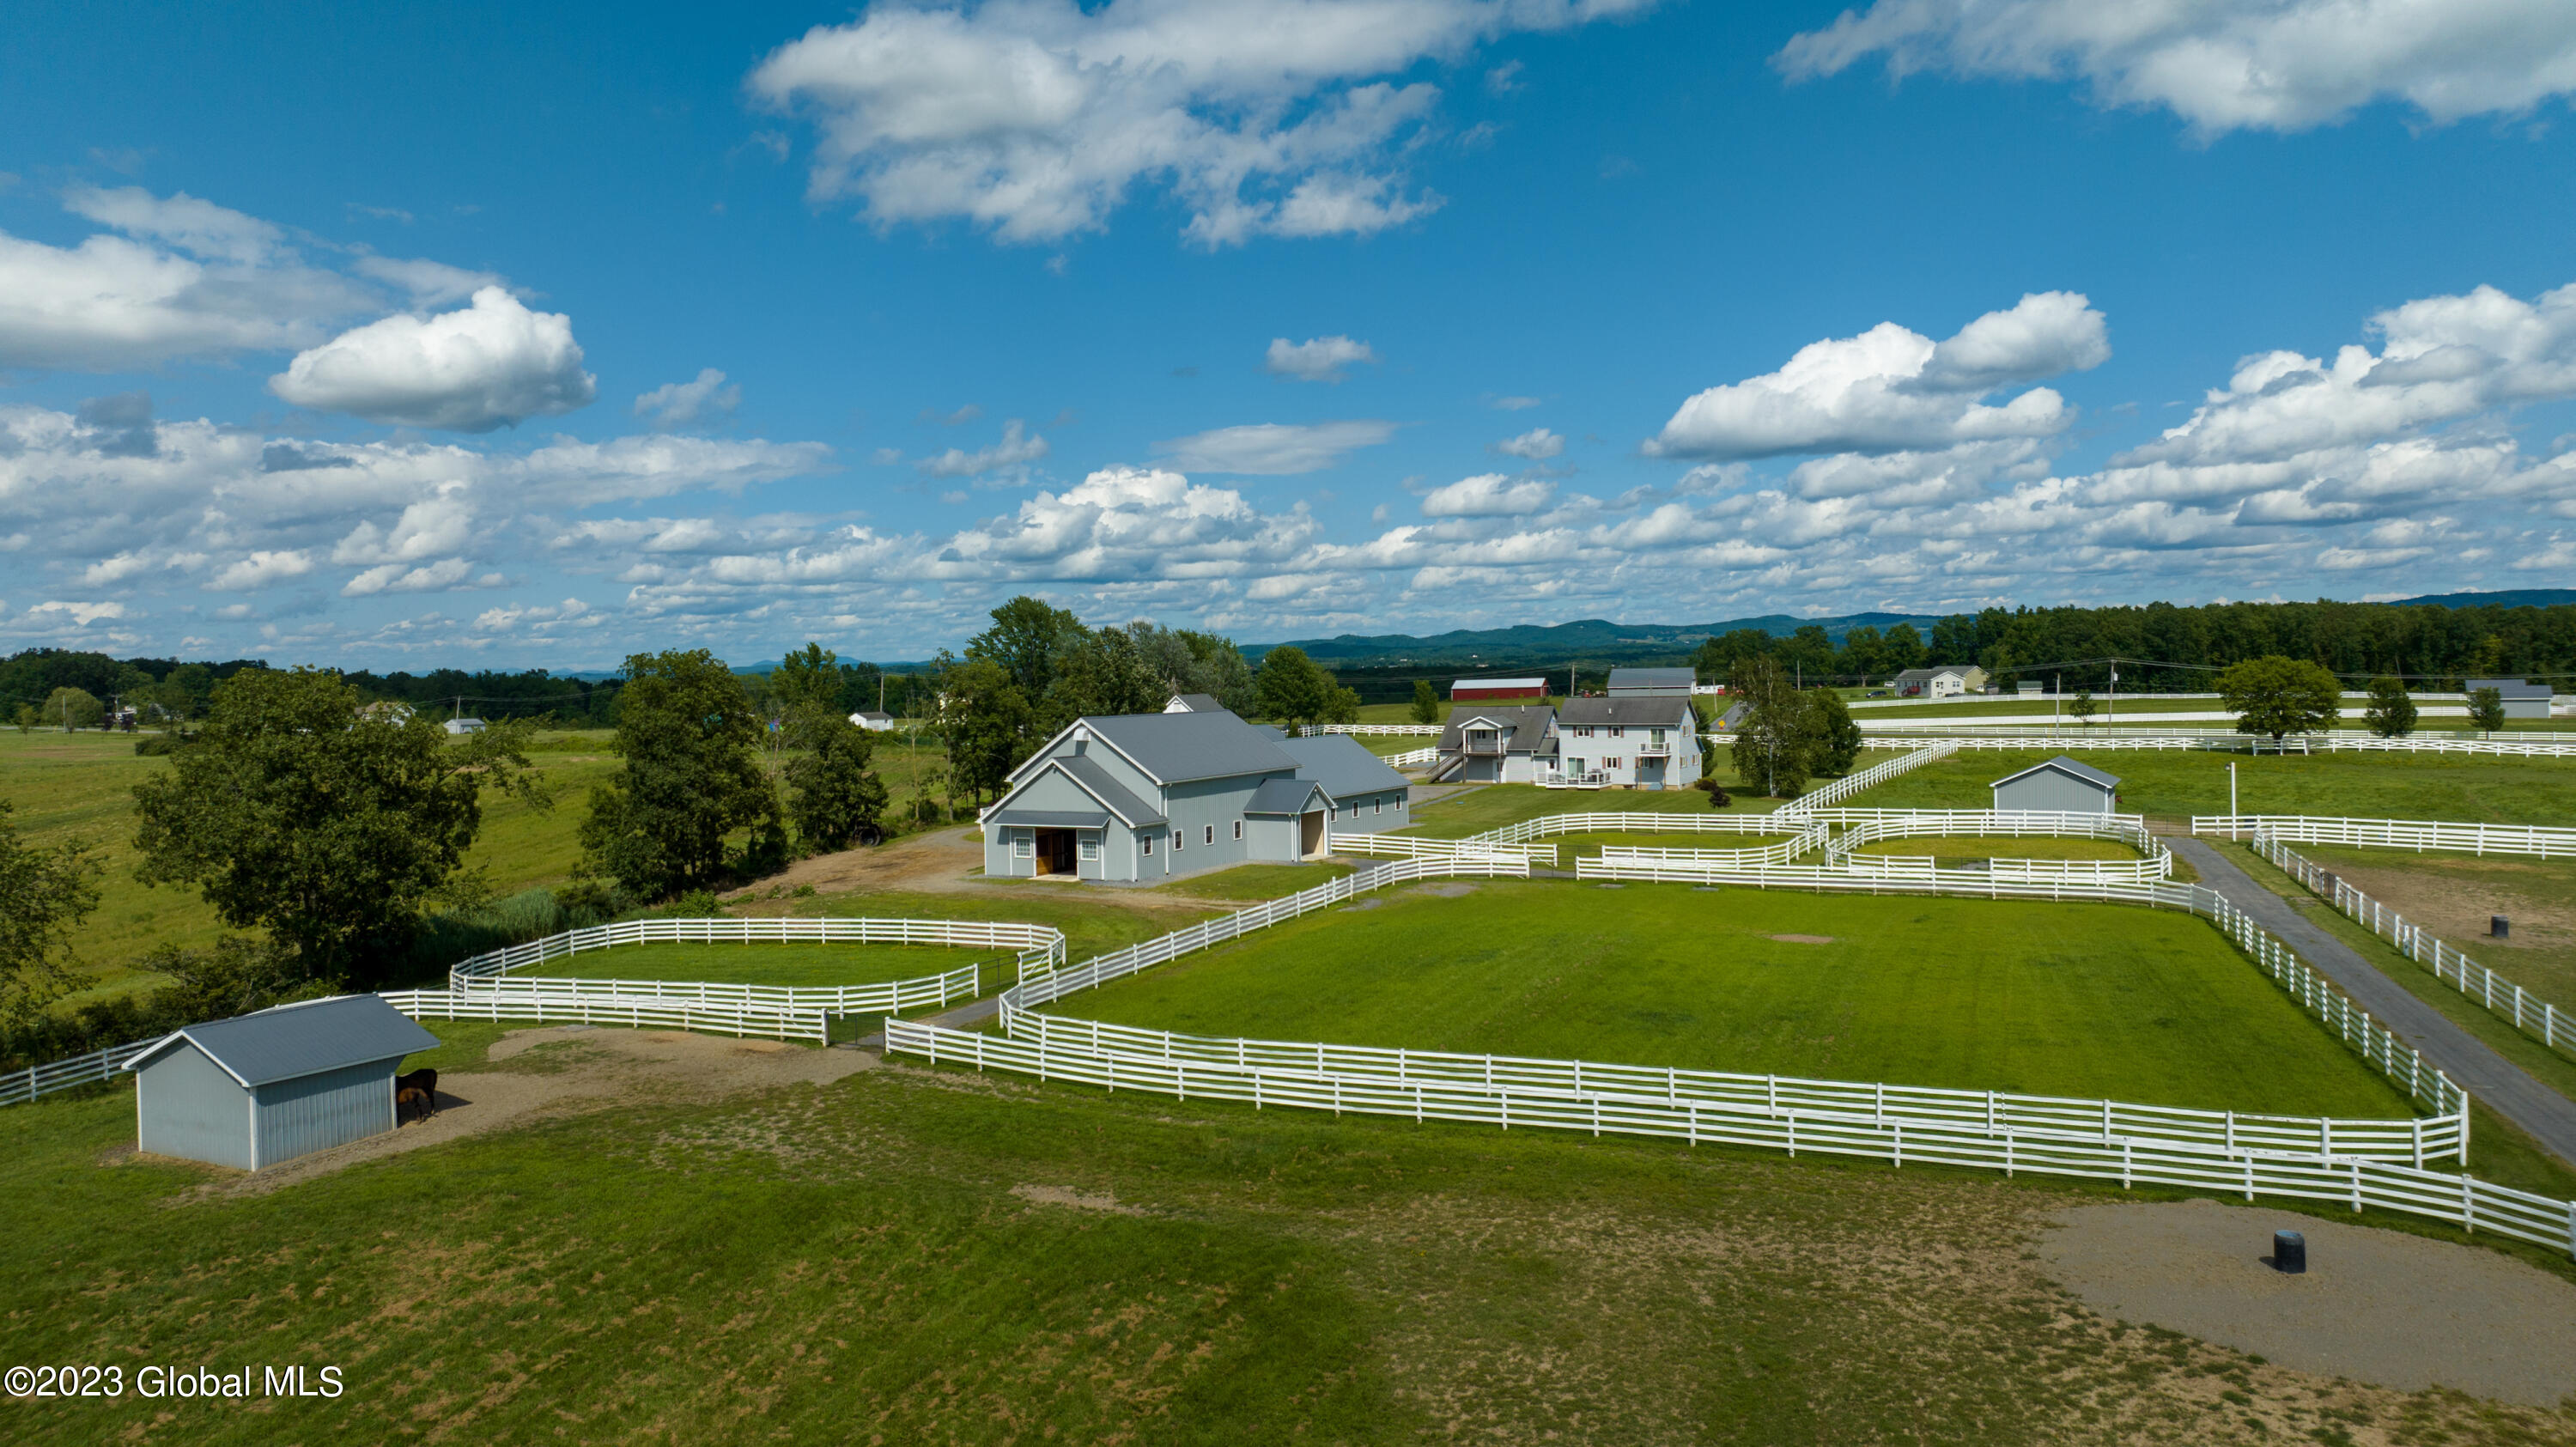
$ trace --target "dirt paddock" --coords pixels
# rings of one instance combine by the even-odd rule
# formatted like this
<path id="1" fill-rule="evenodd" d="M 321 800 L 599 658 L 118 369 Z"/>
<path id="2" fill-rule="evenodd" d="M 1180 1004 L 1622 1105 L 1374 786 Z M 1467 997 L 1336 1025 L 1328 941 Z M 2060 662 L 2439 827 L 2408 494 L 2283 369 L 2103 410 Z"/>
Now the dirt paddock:
<path id="1" fill-rule="evenodd" d="M 2044 1271 L 2100 1315 L 2177 1331 L 2311 1373 L 2408 1391 L 2440 1386 L 2495 1400 L 2552 1408 L 2576 1392 L 2576 1286 L 2498 1252 L 2270 1209 L 2196 1200 L 2180 1203 L 2085 1206 L 2059 1212 L 2037 1245 Z M 2274 1230 L 2300 1230 L 2308 1241 L 2306 1274 L 2284 1275 L 2265 1263 Z"/>
<path id="2" fill-rule="evenodd" d="M 828 1083 L 878 1064 L 873 1053 L 663 1031 L 568 1026 L 512 1031 L 489 1048 L 487 1060 L 549 1068 L 447 1072 L 440 1077 L 437 1115 L 382 1134 L 315 1153 L 254 1173 L 231 1171 L 168 1200 L 168 1205 L 220 1196 L 263 1194 L 355 1164 L 498 1129 L 517 1121 L 652 1101 L 701 1101 L 794 1083 Z"/>

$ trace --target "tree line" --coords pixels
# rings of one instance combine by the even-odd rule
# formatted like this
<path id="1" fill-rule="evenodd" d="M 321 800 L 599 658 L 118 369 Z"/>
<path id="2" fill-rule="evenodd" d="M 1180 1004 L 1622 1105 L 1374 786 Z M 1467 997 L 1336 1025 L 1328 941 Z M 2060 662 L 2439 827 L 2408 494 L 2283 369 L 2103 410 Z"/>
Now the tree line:
<path id="1" fill-rule="evenodd" d="M 2118 686 L 2127 692 L 2209 692 L 2214 672 L 2257 658 L 2280 657 L 2303 660 L 2352 682 L 2387 676 L 2426 690 L 2476 677 L 2539 677 L 2576 675 L 2576 605 L 2451 607 L 2323 602 L 1988 609 L 1941 618 L 1926 636 L 1910 624 L 1852 628 L 1837 645 L 1819 625 L 1802 626 L 1784 638 L 1745 628 L 1710 638 L 1692 659 L 1703 681 L 1725 682 L 1739 660 L 1763 656 L 1790 673 L 1794 682 L 1860 683 L 1913 667 L 1974 664 L 2007 689 L 2019 681 L 2061 681 L 2067 690 L 2108 688 L 2112 659 L 2122 660 Z"/>

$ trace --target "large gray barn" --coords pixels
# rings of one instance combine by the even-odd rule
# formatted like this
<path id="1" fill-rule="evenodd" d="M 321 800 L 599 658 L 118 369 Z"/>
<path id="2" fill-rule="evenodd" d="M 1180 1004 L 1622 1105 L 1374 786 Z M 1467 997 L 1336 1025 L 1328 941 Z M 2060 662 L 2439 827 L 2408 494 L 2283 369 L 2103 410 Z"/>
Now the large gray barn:
<path id="1" fill-rule="evenodd" d="M 182 1029 L 141 1051 L 127 1063 L 137 1076 L 138 1143 L 140 1150 L 254 1170 L 396 1128 L 393 1078 L 405 1055 L 437 1047 L 436 1038 L 374 994 L 292 1004 Z"/>
<path id="2" fill-rule="evenodd" d="M 2115 814 L 2119 779 L 2064 755 L 2060 755 L 1992 783 L 1992 808 L 1998 811 L 2057 812 Z"/>

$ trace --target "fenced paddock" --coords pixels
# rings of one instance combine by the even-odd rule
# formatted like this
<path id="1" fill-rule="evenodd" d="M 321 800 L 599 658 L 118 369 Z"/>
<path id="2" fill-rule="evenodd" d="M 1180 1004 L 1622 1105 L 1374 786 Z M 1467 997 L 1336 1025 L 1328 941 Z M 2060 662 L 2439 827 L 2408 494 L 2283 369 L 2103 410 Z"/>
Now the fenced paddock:
<path id="1" fill-rule="evenodd" d="M 81 1054 L 0 1075 L 0 1106 L 31 1102 L 40 1095 L 109 1079 L 122 1072 L 126 1061 L 163 1037 L 158 1036 Z"/>
<path id="2" fill-rule="evenodd" d="M 2258 832 L 2250 842 L 2256 852 L 2434 975 L 2496 1015 L 2555 1050 L 2576 1057 L 2576 1018 L 2481 965 L 2346 881 L 2292 851 L 2277 836 Z"/>
<path id="3" fill-rule="evenodd" d="M 2403 1211 L 2576 1253 L 2576 1204 L 2424 1167 L 2445 1155 L 2465 1161 L 2469 1099 L 2459 1088 L 2215 892 L 2191 885 L 1999 880 L 1960 870 L 1892 883 L 1907 892 L 2136 903 L 2188 910 L 2208 919 L 2314 1017 L 2432 1113 L 2405 1121 L 2337 1121 L 2252 1117 L 2121 1104 L 1433 1052 L 1184 1036 L 1045 1015 L 1034 1007 L 1392 883 L 1452 873 L 1518 873 L 1505 861 L 1491 858 L 1409 859 L 1034 979 L 1004 991 L 1002 1036 L 890 1020 L 888 1049 L 943 1062 L 1168 1095 L 1397 1117 L 1622 1134 L 1932 1163 L 2259 1194 Z M 1690 881 L 1878 891 L 1892 882 L 1825 870 L 1690 870 Z M 1577 873 L 1598 876 L 1618 868 L 1587 859 Z"/>
<path id="4" fill-rule="evenodd" d="M 2088 732 L 1943 733 L 1928 725 L 1912 725 L 1900 731 L 1871 732 L 1864 737 L 1864 748 L 1919 748 L 1942 741 L 1970 750 L 2080 749 L 2114 751 L 2175 751 L 2426 754 L 2491 757 L 2576 758 L 2576 738 L 2533 739 L 2428 737 L 2385 738 L 2343 734 L 2290 735 L 2275 746 L 2267 737 L 2215 731 L 2144 730 L 2100 730 Z"/>
<path id="5" fill-rule="evenodd" d="M 1847 775 L 1801 796 L 1776 812 L 1777 816 L 1798 816 L 1807 815 L 1899 775 L 1948 756 L 1959 748 L 1958 741 L 1946 739 L 1926 739 L 1895 746 L 1910 747 L 1913 751 L 1897 759 L 1885 761 L 1856 774 Z"/>
<path id="6" fill-rule="evenodd" d="M 2193 816 L 2190 827 L 2194 835 L 2246 840 L 2261 836 L 2283 843 L 2322 844 L 2362 848 L 2553 858 L 2576 858 L 2576 828 L 2292 815 Z"/>
<path id="7" fill-rule="evenodd" d="M 1426 859 L 1494 859 L 1524 865 L 1535 863 L 1553 868 L 1558 854 L 1554 846 L 1533 846 L 1488 842 L 1484 835 L 1469 839 L 1436 839 L 1409 835 L 1335 832 L 1329 835 L 1327 850 L 1331 854 Z"/>

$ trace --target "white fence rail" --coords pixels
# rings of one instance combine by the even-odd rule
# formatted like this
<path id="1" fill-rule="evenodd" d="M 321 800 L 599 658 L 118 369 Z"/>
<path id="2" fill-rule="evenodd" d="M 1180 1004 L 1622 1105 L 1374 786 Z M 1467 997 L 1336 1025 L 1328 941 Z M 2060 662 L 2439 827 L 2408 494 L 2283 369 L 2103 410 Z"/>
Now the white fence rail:
<path id="1" fill-rule="evenodd" d="M 2465 1154 L 2464 1118 L 2355 1119 L 2273 1116 L 2077 1099 L 1552 1059 L 1333 1044 L 1193 1036 L 1011 1009 L 1005 1005 L 1005 1033 L 1059 1050 L 1084 1050 L 1128 1060 L 1150 1058 L 1381 1085 L 1444 1084 L 1529 1094 L 1639 1102 L 1692 1102 L 1756 1115 L 1831 1118 L 1915 1127 L 1972 1127 L 1991 1135 L 2010 1131 L 2023 1138 L 2106 1144 L 2132 1139 L 2222 1154 L 2352 1157 L 2415 1165 Z"/>
<path id="2" fill-rule="evenodd" d="M 970 964 L 939 975 L 838 987 L 791 987 L 733 983 L 518 976 L 478 976 L 451 980 L 451 989 L 473 994 L 494 993 L 511 997 L 581 998 L 604 997 L 672 999 L 731 1005 L 756 1005 L 793 1014 L 863 1015 L 880 1014 L 977 998 L 980 994 L 980 965 Z"/>
<path id="3" fill-rule="evenodd" d="M 1393 858 L 1505 860 L 1526 866 L 1534 863 L 1553 868 L 1558 857 L 1555 846 L 1535 846 L 1487 842 L 1482 836 L 1466 839 L 1437 839 L 1408 835 L 1334 832 L 1329 837 L 1328 852 L 1341 855 L 1369 855 Z"/>
<path id="4" fill-rule="evenodd" d="M 1438 762 L 1441 752 L 1435 747 L 1427 747 L 1386 756 L 1384 760 L 1389 766 L 1400 769 L 1404 768 L 1427 766 Z"/>
<path id="5" fill-rule="evenodd" d="M 1727 850 L 1603 845 L 1596 858 L 1612 864 L 1646 867 L 1674 864 L 1695 868 L 1746 868 L 1785 865 L 1818 845 L 1814 836 L 1803 836 L 1760 847 Z"/>
<path id="6" fill-rule="evenodd" d="M 1007 922 L 931 920 L 767 917 L 750 918 L 639 919 L 575 930 L 472 957 L 450 968 L 451 986 L 469 986 L 473 981 L 592 950 L 651 943 L 741 944 L 779 943 L 882 944 L 1012 949 L 1021 972 L 1060 966 L 1066 958 L 1064 935 L 1051 927 Z"/>
<path id="7" fill-rule="evenodd" d="M 2173 863 L 2170 853 L 2137 816 L 2038 811 L 1931 811 L 1823 810 L 1851 827 L 1834 841 L 1826 863 L 1850 869 L 1883 873 L 1916 871 L 1937 865 L 1922 856 L 1865 855 L 1855 852 L 1863 845 L 1899 838 L 1936 837 L 2082 837 L 2120 842 L 2140 851 L 2144 858 L 2125 861 L 2082 861 L 1995 857 L 1986 868 L 1991 877 L 2024 880 L 2057 879 L 2109 882 L 2156 882 L 2171 877 Z"/>
<path id="8" fill-rule="evenodd" d="M 2192 817 L 2192 834 L 2241 839 L 2264 834 L 2285 843 L 2327 844 L 2354 847 L 2524 856 L 2543 858 L 2576 858 L 2576 828 L 2313 816 L 2235 815 Z"/>
<path id="9" fill-rule="evenodd" d="M 2257 852 L 2350 917 L 2468 997 L 2551 1048 L 2576 1057 L 2576 1017 L 2484 967 L 2346 881 L 2292 851 L 2274 835 L 2258 834 L 2251 843 Z"/>
<path id="10" fill-rule="evenodd" d="M 1445 725 L 1437 723 L 1363 723 L 1308 725 L 1308 731 L 1313 733 L 1397 736 L 1437 736 L 1444 732 Z"/>
<path id="11" fill-rule="evenodd" d="M 1927 740 L 1903 757 L 1883 762 L 1856 774 L 1850 774 L 1809 792 L 1777 811 L 1775 817 L 1802 815 L 1830 806 L 1851 795 L 1955 752 L 1959 745 L 1955 740 Z"/>
<path id="12" fill-rule="evenodd" d="M 384 992 L 382 997 L 402 1013 L 417 1018 L 548 1021 L 641 1028 L 650 1027 L 828 1043 L 828 1014 L 819 1010 L 794 1010 L 753 1002 L 733 1002 L 661 996 L 527 994 L 481 989 Z"/>
<path id="13" fill-rule="evenodd" d="M 2276 745 L 2267 737 L 2212 731 L 2102 729 L 2079 733 L 2044 732 L 1952 734 L 1919 725 L 1868 734 L 1864 739 L 1865 748 L 1918 748 L 1944 741 L 1972 750 L 2080 749 L 2107 751 L 2204 750 L 2226 752 L 2381 752 L 2499 757 L 2576 757 L 2576 737 L 2561 735 L 2535 740 L 2409 736 L 2402 739 L 2343 733 L 2289 736 Z"/>
<path id="14" fill-rule="evenodd" d="M 126 1061 L 162 1037 L 158 1036 L 121 1045 L 112 1046 L 0 1075 L 0 1106 L 31 1102 L 40 1095 L 112 1078 L 123 1070 Z"/>
<path id="15" fill-rule="evenodd" d="M 2233 1155 L 2148 1139 L 2072 1140 L 1973 1123 L 1926 1125 L 1793 1110 L 1774 1115 L 1692 1099 L 1656 1100 L 1532 1091 L 1462 1082 L 1355 1081 L 1303 1072 L 1104 1052 L 897 1021 L 888 1024 L 889 1049 L 948 1063 L 1164 1095 L 1403 1118 L 1581 1131 L 1880 1159 L 2087 1178 L 2308 1200 L 2406 1212 L 2576 1253 L 2576 1205 L 2458 1175 L 2354 1157 Z"/>

